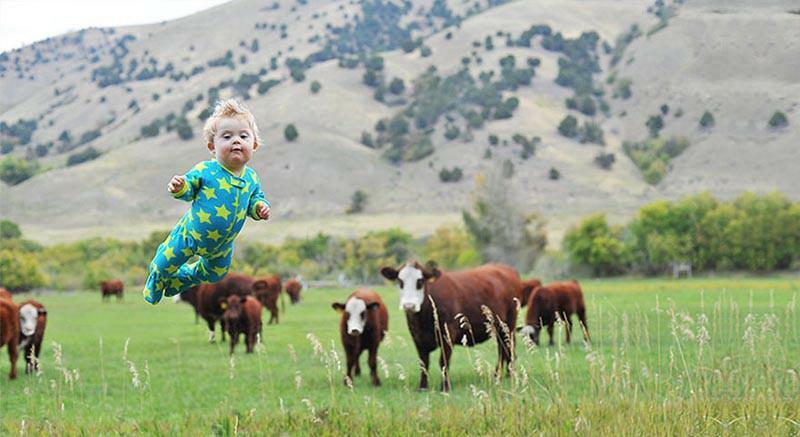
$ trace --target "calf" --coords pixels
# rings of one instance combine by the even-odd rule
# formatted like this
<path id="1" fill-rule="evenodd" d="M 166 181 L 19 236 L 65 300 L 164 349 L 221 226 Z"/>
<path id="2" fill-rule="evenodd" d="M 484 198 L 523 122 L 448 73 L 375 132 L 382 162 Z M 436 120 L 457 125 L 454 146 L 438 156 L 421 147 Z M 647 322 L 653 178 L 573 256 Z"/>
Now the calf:
<path id="1" fill-rule="evenodd" d="M 531 279 L 529 280 L 522 281 L 522 287 L 521 300 L 520 305 L 524 307 L 528 303 L 530 295 L 534 290 L 542 285 L 538 279 Z"/>
<path id="2" fill-rule="evenodd" d="M 254 295 L 261 303 L 265 307 L 270 311 L 271 315 L 268 324 L 279 323 L 278 312 L 278 308 L 277 303 L 281 293 L 281 282 L 280 277 L 276 275 L 272 275 L 254 281 L 252 286 Z"/>
<path id="3" fill-rule="evenodd" d="M 113 295 L 116 295 L 117 301 L 121 301 L 123 298 L 123 291 L 124 287 L 122 281 L 118 279 L 111 279 L 113 280 L 102 281 L 99 283 L 101 291 L 101 296 L 103 301 L 105 301 Z"/>
<path id="4" fill-rule="evenodd" d="M 571 340 L 572 323 L 571 314 L 577 314 L 584 336 L 584 341 L 589 341 L 589 335 L 584 300 L 581 288 L 576 280 L 565 282 L 553 282 L 544 287 L 537 288 L 530 297 L 526 319 L 526 325 L 519 330 L 521 334 L 528 335 L 533 342 L 538 346 L 542 325 L 547 325 L 550 346 L 554 344 L 553 331 L 556 318 L 563 320 L 567 323 L 566 338 L 568 344 Z"/>
<path id="5" fill-rule="evenodd" d="M 224 310 L 220 305 L 220 301 L 225 298 L 232 295 L 242 296 L 252 294 L 253 279 L 250 277 L 241 273 L 229 272 L 223 279 L 216 283 L 204 284 L 192 287 L 183 292 L 179 295 L 181 300 L 186 302 L 193 306 L 197 314 L 206 321 L 208 328 L 209 342 L 215 342 L 215 322 L 220 319 L 221 328 L 221 340 L 225 341 L 225 330 L 224 321 L 221 320 Z"/>
<path id="6" fill-rule="evenodd" d="M 370 369 L 372 384 L 380 387 L 380 381 L 377 370 L 377 350 L 388 329 L 388 312 L 379 295 L 370 289 L 362 288 L 353 292 L 344 304 L 335 302 L 331 306 L 342 314 L 340 325 L 340 335 L 345 351 L 347 362 L 347 378 L 352 381 L 353 372 L 355 368 L 355 375 L 360 376 L 359 357 L 364 350 L 369 350 L 368 361 Z"/>
<path id="7" fill-rule="evenodd" d="M 291 279 L 286 281 L 285 288 L 286 292 L 289 296 L 291 304 L 295 304 L 299 303 L 300 299 L 300 293 L 302 289 L 302 284 L 298 281 L 294 279 Z"/>
<path id="8" fill-rule="evenodd" d="M 47 311 L 42 304 L 34 300 L 29 300 L 20 304 L 19 310 L 20 318 L 20 349 L 23 350 L 26 363 L 26 373 L 30 373 L 39 368 L 39 357 L 46 326 L 47 318 Z"/>
<path id="9" fill-rule="evenodd" d="M 9 379 L 16 379 L 16 365 L 18 357 L 18 351 L 20 327 L 19 310 L 18 306 L 9 299 L 2 298 L 0 301 L 0 348 L 7 345 L 10 364 L 10 368 Z"/>
<path id="10" fill-rule="evenodd" d="M 220 300 L 220 306 L 225 310 L 222 316 L 224 324 L 228 331 L 230 338 L 230 354 L 234 354 L 234 349 L 242 332 L 245 335 L 246 353 L 252 353 L 257 342 L 260 341 L 262 326 L 261 316 L 262 312 L 262 307 L 259 301 L 251 296 L 232 295 Z"/>
<path id="11" fill-rule="evenodd" d="M 428 389 L 429 354 L 440 346 L 442 350 L 439 363 L 443 372 L 442 391 L 450 391 L 449 363 L 454 345 L 473 346 L 494 336 L 497 342 L 499 360 L 495 371 L 498 377 L 504 367 L 508 373 L 508 367 L 514 356 L 514 332 L 517 314 L 517 305 L 515 301 L 521 294 L 521 283 L 516 270 L 504 265 L 487 265 L 472 269 L 454 272 L 443 272 L 436 268 L 425 268 L 413 260 L 398 268 L 384 267 L 380 271 L 384 277 L 398 283 L 400 290 L 400 309 L 405 311 L 409 330 L 415 343 L 422 365 L 419 390 Z"/>
<path id="12" fill-rule="evenodd" d="M 2 287 L 0 287 L 0 299 L 6 299 L 12 301 L 13 301 L 11 293 L 6 289 Z"/>

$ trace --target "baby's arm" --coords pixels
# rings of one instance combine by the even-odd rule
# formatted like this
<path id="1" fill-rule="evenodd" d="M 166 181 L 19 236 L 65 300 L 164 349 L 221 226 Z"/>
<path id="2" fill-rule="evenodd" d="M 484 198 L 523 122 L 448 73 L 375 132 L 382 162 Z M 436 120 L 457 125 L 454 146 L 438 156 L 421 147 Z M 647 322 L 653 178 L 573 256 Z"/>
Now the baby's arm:
<path id="1" fill-rule="evenodd" d="M 192 201 L 196 198 L 201 186 L 201 173 L 205 168 L 205 163 L 199 163 L 183 176 L 177 175 L 174 176 L 168 185 L 168 190 L 174 198 L 180 199 L 186 201 Z"/>
<path id="2" fill-rule="evenodd" d="M 271 203 L 266 199 L 264 194 L 261 189 L 260 182 L 256 176 L 255 182 L 256 186 L 250 198 L 248 209 L 249 215 L 252 219 L 257 220 L 267 219 L 269 216 L 269 208 L 271 207 Z M 266 212 L 260 204 L 262 204 L 266 205 Z"/>

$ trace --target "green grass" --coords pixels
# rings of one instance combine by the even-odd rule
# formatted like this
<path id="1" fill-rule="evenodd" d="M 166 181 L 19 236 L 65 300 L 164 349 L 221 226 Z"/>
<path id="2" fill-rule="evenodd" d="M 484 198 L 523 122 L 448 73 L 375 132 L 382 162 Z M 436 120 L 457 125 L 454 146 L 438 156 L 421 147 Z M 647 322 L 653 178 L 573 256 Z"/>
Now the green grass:
<path id="1" fill-rule="evenodd" d="M 346 299 L 350 289 L 311 289 L 299 306 L 288 306 L 279 326 L 264 325 L 264 346 L 249 356 L 240 342 L 232 359 L 226 343 L 208 344 L 205 324 L 195 324 L 191 307 L 166 301 L 152 308 L 131 292 L 124 303 L 101 304 L 98 293 L 47 293 L 35 297 L 49 308 L 41 375 L 22 376 L 16 381 L 7 381 L 8 363 L 4 350 L 0 355 L 0 434 L 89 433 L 211 434 L 350 433 L 407 434 L 420 431 L 444 434 L 614 433 L 637 434 L 747 434 L 798 435 L 800 428 L 800 319 L 797 313 L 800 282 L 797 278 L 730 278 L 685 280 L 599 280 L 583 282 L 593 343 L 535 347 L 518 342 L 517 372 L 496 384 L 492 375 L 496 357 L 495 345 L 486 343 L 474 349 L 456 348 L 451 367 L 452 393 L 418 392 L 417 356 L 393 288 L 378 288 L 390 310 L 390 334 L 379 350 L 382 387 L 370 386 L 365 355 L 362 359 L 362 374 L 350 389 L 343 384 L 344 355 L 338 337 L 338 316 L 329 303 Z M 438 351 L 431 358 L 431 387 L 439 387 Z"/>

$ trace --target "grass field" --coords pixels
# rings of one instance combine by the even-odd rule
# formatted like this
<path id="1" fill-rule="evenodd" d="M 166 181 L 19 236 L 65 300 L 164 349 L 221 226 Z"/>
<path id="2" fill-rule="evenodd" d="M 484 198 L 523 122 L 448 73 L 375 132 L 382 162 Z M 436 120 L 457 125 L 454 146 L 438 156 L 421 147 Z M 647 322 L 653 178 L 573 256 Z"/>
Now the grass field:
<path id="1" fill-rule="evenodd" d="M 512 377 L 496 382 L 492 375 L 497 352 L 492 341 L 473 349 L 455 348 L 451 371 L 453 390 L 447 396 L 436 391 L 418 392 L 417 357 L 394 288 L 377 288 L 390 310 L 390 331 L 378 354 L 382 387 L 372 388 L 364 355 L 361 374 L 351 389 L 343 384 L 344 355 L 338 337 L 338 315 L 329 305 L 334 301 L 344 301 L 350 289 L 313 289 L 304 292 L 304 300 L 297 306 L 287 306 L 279 326 L 264 325 L 264 345 L 248 356 L 241 342 L 232 358 L 227 343 L 208 344 L 205 324 L 195 324 L 191 307 L 164 302 L 152 308 L 131 292 L 124 303 L 100 303 L 99 292 L 51 293 L 34 296 L 50 310 L 40 375 L 25 376 L 22 359 L 19 380 L 7 381 L 8 365 L 5 349 L 0 354 L 0 434 L 110 434 L 121 433 L 229 435 L 240 434 L 406 434 L 410 433 L 516 435 L 544 432 L 550 434 L 741 434 L 800 435 L 800 317 L 797 313 L 800 279 L 794 277 L 673 280 L 599 280 L 583 282 L 593 343 L 535 347 L 518 342 L 517 370 Z M 432 357 L 432 387 L 439 387 L 438 350 Z"/>

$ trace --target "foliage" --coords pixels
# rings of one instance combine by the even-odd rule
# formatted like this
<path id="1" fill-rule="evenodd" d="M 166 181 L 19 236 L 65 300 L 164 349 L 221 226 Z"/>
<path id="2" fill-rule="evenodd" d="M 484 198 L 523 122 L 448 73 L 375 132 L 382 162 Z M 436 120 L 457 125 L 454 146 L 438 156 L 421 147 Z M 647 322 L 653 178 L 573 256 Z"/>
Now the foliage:
<path id="1" fill-rule="evenodd" d="M 45 278 L 42 272 L 36 255 L 32 253 L 28 253 L 3 247 L 0 251 L 0 284 L 4 287 L 11 291 L 25 291 L 45 285 Z"/>
<path id="2" fill-rule="evenodd" d="M 774 128 L 780 128 L 784 127 L 788 125 L 788 120 L 785 114 L 780 111 L 775 111 L 768 122 L 769 127 Z"/>
<path id="3" fill-rule="evenodd" d="M 463 176 L 462 168 L 456 166 L 451 170 L 443 167 L 439 173 L 439 177 L 440 181 L 445 182 L 457 182 L 461 180 Z"/>
<path id="4" fill-rule="evenodd" d="M 623 149 L 625 152 L 643 173 L 647 182 L 654 185 L 661 181 L 666 174 L 669 165 L 672 159 L 681 154 L 689 145 L 688 140 L 684 137 L 671 137 L 667 139 L 661 138 L 651 138 L 642 142 L 623 142 Z"/>
<path id="5" fill-rule="evenodd" d="M 613 153 L 609 153 L 599 152 L 594 159 L 594 163 L 600 167 L 606 170 L 611 169 L 615 161 L 615 156 Z"/>
<path id="6" fill-rule="evenodd" d="M 626 250 L 623 239 L 623 228 L 619 226 L 608 226 L 605 214 L 596 214 L 586 218 L 576 227 L 572 227 L 566 232 L 562 243 L 571 260 L 575 263 L 588 265 L 596 276 L 605 276 L 622 273 L 626 267 Z"/>
<path id="7" fill-rule="evenodd" d="M 352 214 L 359 213 L 363 211 L 367 201 L 367 194 L 360 190 L 356 190 L 351 197 L 351 203 L 346 212 L 348 214 Z"/>
<path id="8" fill-rule="evenodd" d="M 90 146 L 82 151 L 70 155 L 67 160 L 67 166 L 72 166 L 95 159 L 103 154 L 94 147 Z"/>
<path id="9" fill-rule="evenodd" d="M 292 142 L 298 138 L 299 134 L 295 126 L 295 125 L 290 123 L 285 127 L 284 132 L 284 136 L 287 141 Z"/>
<path id="10" fill-rule="evenodd" d="M 463 227 L 455 226 L 443 226 L 436 229 L 433 234 L 426 242 L 423 250 L 426 260 L 432 260 L 436 262 L 438 266 L 447 269 L 460 269 L 475 266 L 481 263 L 481 256 L 479 251 L 472 238 Z"/>
<path id="11" fill-rule="evenodd" d="M 0 180 L 10 185 L 16 185 L 28 179 L 36 174 L 40 166 L 34 161 L 28 161 L 21 159 L 15 158 L 11 156 L 6 156 L 0 163 Z"/>
<path id="12" fill-rule="evenodd" d="M 311 82 L 310 86 L 310 90 L 312 94 L 316 94 L 320 91 L 322 86 L 321 85 L 319 81 L 315 80 Z"/>
<path id="13" fill-rule="evenodd" d="M 19 238 L 23 235 L 19 227 L 15 222 L 5 219 L 0 220 L 0 240 L 6 240 Z"/>
<path id="14" fill-rule="evenodd" d="M 657 138 L 661 129 L 663 129 L 664 125 L 663 118 L 659 115 L 654 115 L 649 117 L 645 123 L 651 138 Z"/>
<path id="15" fill-rule="evenodd" d="M 714 117 L 712 113 L 708 111 L 705 111 L 701 117 L 699 121 L 699 125 L 703 128 L 711 128 L 715 125 L 715 121 Z"/>
<path id="16" fill-rule="evenodd" d="M 578 125 L 578 119 L 571 115 L 567 115 L 561 122 L 558 127 L 558 130 L 561 135 L 570 138 L 574 138 L 578 136 L 579 132 Z"/>

